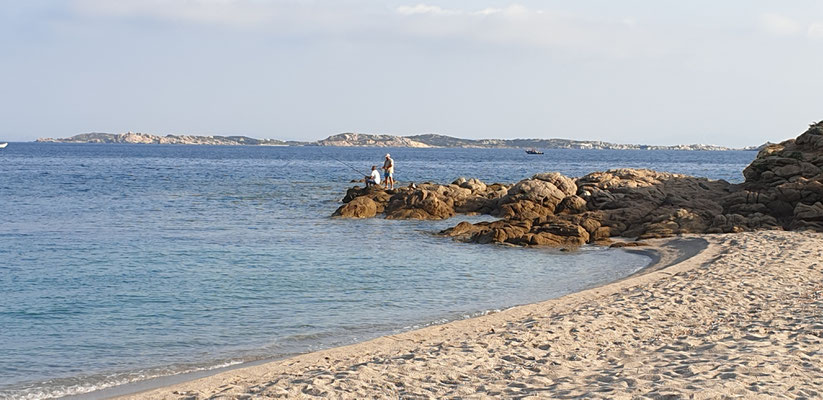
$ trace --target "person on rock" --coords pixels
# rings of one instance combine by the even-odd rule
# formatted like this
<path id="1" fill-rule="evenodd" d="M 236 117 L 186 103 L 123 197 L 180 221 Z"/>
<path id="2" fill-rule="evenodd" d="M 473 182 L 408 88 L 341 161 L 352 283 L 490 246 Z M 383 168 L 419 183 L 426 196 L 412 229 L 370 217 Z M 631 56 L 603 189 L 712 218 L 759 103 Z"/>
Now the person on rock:
<path id="1" fill-rule="evenodd" d="M 373 185 L 375 185 L 379 186 L 381 181 L 381 179 L 380 174 L 375 165 L 374 164 L 371 168 L 371 175 L 365 177 L 365 181 L 366 185 L 367 188 Z"/>
<path id="2" fill-rule="evenodd" d="M 394 168 L 394 163 L 388 152 L 385 156 L 385 160 L 384 164 L 382 168 L 384 171 L 384 187 L 387 189 L 393 189 L 394 185 L 394 180 L 393 176 Z"/>

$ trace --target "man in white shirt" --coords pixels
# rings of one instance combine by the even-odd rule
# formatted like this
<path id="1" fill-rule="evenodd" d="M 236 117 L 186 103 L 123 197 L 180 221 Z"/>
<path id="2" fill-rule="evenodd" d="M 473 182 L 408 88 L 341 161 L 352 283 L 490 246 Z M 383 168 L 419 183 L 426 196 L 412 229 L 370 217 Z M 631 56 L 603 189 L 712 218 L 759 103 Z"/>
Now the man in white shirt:
<path id="1" fill-rule="evenodd" d="M 370 176 L 366 176 L 365 179 L 366 187 L 370 187 L 372 185 L 377 185 L 379 186 L 381 181 L 380 172 L 378 171 L 376 166 L 372 166 L 371 170 L 372 170 L 371 174 Z"/>

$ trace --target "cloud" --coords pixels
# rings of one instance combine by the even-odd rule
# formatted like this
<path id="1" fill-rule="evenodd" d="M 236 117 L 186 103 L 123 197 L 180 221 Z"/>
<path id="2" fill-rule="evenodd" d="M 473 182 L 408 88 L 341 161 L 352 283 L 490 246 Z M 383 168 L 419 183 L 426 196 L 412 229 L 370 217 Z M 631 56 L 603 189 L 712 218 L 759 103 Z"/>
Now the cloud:
<path id="1" fill-rule="evenodd" d="M 384 37 L 398 38 L 472 41 L 487 45 L 520 46 L 542 49 L 559 48 L 570 49 L 577 54 L 594 53 L 622 56 L 629 53 L 654 47 L 654 35 L 647 35 L 634 17 L 594 18 L 527 7 L 519 4 L 497 7 L 472 9 L 445 8 L 438 5 L 421 3 L 400 6 L 392 9 L 372 6 L 367 3 L 331 2 L 299 0 L 72 0 L 76 12 L 87 17 L 109 19 L 144 19 L 177 24 L 183 23 L 257 29 L 273 34 L 305 34 L 314 36 L 355 37 L 359 40 L 380 40 Z"/>
<path id="2" fill-rule="evenodd" d="M 761 27 L 770 33 L 781 36 L 788 36 L 795 35 L 801 32 L 803 28 L 801 23 L 791 18 L 782 15 L 771 13 L 766 13 L 761 15 Z"/>
<path id="3" fill-rule="evenodd" d="M 823 39 L 823 22 L 816 22 L 811 24 L 810 24 L 807 30 L 807 36 L 813 39 Z"/>
<path id="4" fill-rule="evenodd" d="M 412 6 L 403 6 L 397 7 L 396 12 L 401 15 L 420 15 L 424 14 L 429 15 L 455 15 L 463 13 L 459 10 L 454 10 L 444 9 L 438 6 L 434 6 L 423 4 L 419 4 Z"/>
<path id="5" fill-rule="evenodd" d="M 104 0 L 75 0 L 73 4 L 76 11 L 83 15 L 96 17 L 139 18 L 153 19 L 174 22 L 187 22 L 224 25 L 239 27 L 257 26 L 272 20 L 276 15 L 277 8 L 270 2 L 246 0 L 121 0 L 114 1 Z"/>
<path id="6" fill-rule="evenodd" d="M 772 13 L 766 13 L 761 15 L 761 27 L 767 32 L 779 36 L 795 37 L 804 35 L 809 38 L 814 39 L 823 39 L 823 22 L 807 22 L 781 15 Z"/>
<path id="7" fill-rule="evenodd" d="M 468 40 L 491 44 L 523 46 L 548 49 L 553 48 L 562 48 L 571 49 L 580 54 L 591 52 L 621 56 L 633 51 L 643 51 L 656 47 L 655 40 L 651 35 L 644 35 L 638 20 L 632 17 L 598 18 L 588 18 L 573 14 L 556 12 L 549 10 L 529 8 L 518 4 L 513 4 L 503 8 L 463 9 L 447 9 L 425 4 L 418 4 L 414 6 L 403 6 L 395 9 L 395 13 L 405 18 L 395 27 L 416 36 Z"/>

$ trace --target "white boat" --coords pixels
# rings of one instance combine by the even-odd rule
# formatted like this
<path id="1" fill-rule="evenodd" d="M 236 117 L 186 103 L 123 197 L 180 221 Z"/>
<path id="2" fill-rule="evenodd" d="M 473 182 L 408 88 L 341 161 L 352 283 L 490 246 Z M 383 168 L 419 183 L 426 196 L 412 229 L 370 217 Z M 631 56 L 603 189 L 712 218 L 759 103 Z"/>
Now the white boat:
<path id="1" fill-rule="evenodd" d="M 0 143 L 0 149 L 7 147 L 8 143 Z"/>

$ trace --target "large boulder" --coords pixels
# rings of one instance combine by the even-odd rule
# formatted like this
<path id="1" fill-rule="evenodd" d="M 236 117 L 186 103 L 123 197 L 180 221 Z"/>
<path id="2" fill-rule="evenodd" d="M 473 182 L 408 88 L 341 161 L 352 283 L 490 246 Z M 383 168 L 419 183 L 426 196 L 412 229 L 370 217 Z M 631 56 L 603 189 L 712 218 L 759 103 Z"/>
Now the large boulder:
<path id="1" fill-rule="evenodd" d="M 377 203 L 370 198 L 365 196 L 357 197 L 342 205 L 334 212 L 333 217 L 348 218 L 370 218 L 376 216 L 378 212 L 378 208 Z"/>
<path id="2" fill-rule="evenodd" d="M 575 195 L 571 195 L 563 199 L 555 210 L 555 212 L 560 213 L 574 214 L 581 213 L 587 211 L 587 204 L 586 200 L 579 196 Z"/>
<path id="3" fill-rule="evenodd" d="M 530 245 L 557 246 L 579 246 L 585 244 L 589 241 L 589 233 L 581 226 L 570 221 L 557 219 L 542 225 L 538 228 L 534 230 L 534 234 L 530 239 Z"/>
<path id="4" fill-rule="evenodd" d="M 502 218 L 531 219 L 554 214 L 560 203 L 567 197 L 575 195 L 578 188 L 572 179 L 555 172 L 537 174 L 529 179 L 521 180 L 506 191 L 505 195 L 501 196 L 491 214 Z"/>
<path id="5" fill-rule="evenodd" d="M 559 190 L 566 196 L 571 196 L 577 193 L 577 186 L 574 180 L 557 172 L 550 172 L 548 173 L 540 173 L 533 176 L 532 179 L 546 182 L 551 184 Z"/>
<path id="6" fill-rule="evenodd" d="M 386 219 L 411 219 L 434 220 L 450 218 L 455 215 L 454 204 L 454 199 L 443 196 L 434 191 L 423 189 L 418 189 L 409 194 L 396 195 L 392 197 L 386 209 Z"/>

